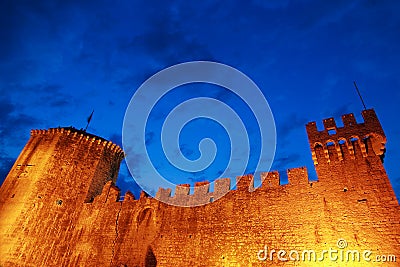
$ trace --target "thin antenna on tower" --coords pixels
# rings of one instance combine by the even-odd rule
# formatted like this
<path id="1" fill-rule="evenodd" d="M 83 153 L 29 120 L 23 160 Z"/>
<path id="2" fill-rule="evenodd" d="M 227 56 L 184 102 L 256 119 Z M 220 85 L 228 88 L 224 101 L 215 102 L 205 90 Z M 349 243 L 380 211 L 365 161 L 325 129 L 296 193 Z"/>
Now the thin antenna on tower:
<path id="1" fill-rule="evenodd" d="M 95 110 L 93 110 L 89 117 L 87 119 L 87 124 L 84 130 L 85 131 L 86 131 L 92 118 L 94 111 Z"/>
<path id="2" fill-rule="evenodd" d="M 364 108 L 364 110 L 366 110 L 366 106 L 362 97 L 359 90 L 357 85 L 355 80 L 354 82 L 353 80 L 354 85 L 359 96 Z"/>

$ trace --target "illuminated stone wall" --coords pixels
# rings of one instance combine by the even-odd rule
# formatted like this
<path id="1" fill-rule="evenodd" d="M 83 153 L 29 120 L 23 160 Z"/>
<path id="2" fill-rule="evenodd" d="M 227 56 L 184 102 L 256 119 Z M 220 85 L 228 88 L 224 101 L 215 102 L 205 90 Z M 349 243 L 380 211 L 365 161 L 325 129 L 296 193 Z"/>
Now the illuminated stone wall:
<path id="1" fill-rule="evenodd" d="M 230 189 L 230 179 L 221 179 L 216 182 L 211 193 L 207 183 L 198 183 L 192 195 L 187 185 L 179 186 L 172 197 L 170 189 L 160 189 L 157 195 L 161 198 L 171 198 L 173 203 L 184 205 L 208 202 L 212 203 L 190 208 L 167 205 L 143 194 L 136 200 L 128 191 L 121 202 L 119 189 L 113 185 L 123 152 L 117 147 L 106 141 L 79 131 L 53 130 L 42 132 L 33 132 L 31 138 L 1 188 L 1 233 L 2 238 L 0 263 L 4 266 L 19 266 L 25 262 L 28 266 L 369 266 L 367 261 L 341 261 L 341 253 L 357 250 L 362 254 L 366 250 L 370 250 L 371 266 L 398 266 L 400 259 L 400 208 L 383 166 L 382 161 L 386 139 L 379 122 L 373 110 L 363 111 L 364 123 L 356 123 L 352 114 L 343 116 L 344 127 L 337 127 L 333 119 L 324 120 L 324 130 L 318 131 L 314 122 L 306 125 L 311 150 L 319 181 L 309 181 L 306 167 L 287 170 L 289 183 L 282 186 L 278 172 L 262 173 L 262 186 L 255 188 L 251 174 L 240 178 L 235 189 Z M 377 255 L 388 256 L 397 255 L 397 263 L 372 263 Z M 316 260 L 307 258 L 302 262 L 302 253 L 306 250 L 316 251 Z M 347 241 L 347 247 L 339 248 L 337 242 L 340 238 Z M 284 250 L 288 253 L 280 256 L 289 260 L 284 262 L 278 258 L 278 250 Z M 331 251 L 332 255 L 324 254 L 324 260 L 319 261 L 323 250 Z M 289 255 L 295 257 L 298 251 L 300 261 L 290 260 Z M 331 261 L 330 256 L 338 255 L 338 260 Z M 213 201 L 226 192 L 226 196 Z"/>
<path id="2" fill-rule="evenodd" d="M 104 184 L 108 181 L 116 181 L 120 163 L 123 158 L 123 152 L 119 147 L 106 140 L 72 128 L 56 128 L 47 130 L 32 130 L 30 139 L 18 158 L 4 182 L 0 190 L 0 232 L 1 236 L 0 249 L 0 265 L 8 266 L 7 261 L 14 262 L 16 267 L 26 262 L 29 266 L 52 266 L 54 262 L 59 262 L 70 253 L 68 241 L 73 235 L 74 227 L 81 213 L 83 204 L 101 193 Z"/>

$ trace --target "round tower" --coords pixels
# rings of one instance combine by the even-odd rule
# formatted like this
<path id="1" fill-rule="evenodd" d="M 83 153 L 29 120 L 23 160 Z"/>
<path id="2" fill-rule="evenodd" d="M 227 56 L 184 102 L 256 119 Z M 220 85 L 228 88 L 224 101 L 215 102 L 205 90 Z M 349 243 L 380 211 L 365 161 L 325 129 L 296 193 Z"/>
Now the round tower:
<path id="1" fill-rule="evenodd" d="M 122 149 L 117 145 L 102 138 L 74 128 L 53 128 L 46 130 L 32 130 L 30 138 L 7 176 L 0 189 L 0 231 L 1 237 L 0 254 L 12 252 L 17 254 L 21 243 L 26 243 L 36 235 L 40 235 L 40 229 L 62 229 L 62 226 L 72 222 L 80 214 L 77 208 L 85 202 L 91 202 L 96 195 L 100 194 L 104 185 L 109 181 L 116 182 L 120 164 L 124 156 Z"/>

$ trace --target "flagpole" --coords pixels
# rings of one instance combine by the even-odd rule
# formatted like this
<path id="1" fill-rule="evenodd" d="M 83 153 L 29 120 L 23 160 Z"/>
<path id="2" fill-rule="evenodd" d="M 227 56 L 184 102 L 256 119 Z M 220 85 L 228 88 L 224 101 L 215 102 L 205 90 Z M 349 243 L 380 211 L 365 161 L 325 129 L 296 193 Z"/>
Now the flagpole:
<path id="1" fill-rule="evenodd" d="M 92 118 L 94 111 L 95 110 L 93 110 L 89 117 L 87 119 L 87 124 L 84 130 L 86 132 L 87 129 Z"/>
<path id="2" fill-rule="evenodd" d="M 364 108 L 364 110 L 366 110 L 366 106 L 360 92 L 356 83 L 356 81 L 353 81 L 355 88 L 358 94 Z"/>

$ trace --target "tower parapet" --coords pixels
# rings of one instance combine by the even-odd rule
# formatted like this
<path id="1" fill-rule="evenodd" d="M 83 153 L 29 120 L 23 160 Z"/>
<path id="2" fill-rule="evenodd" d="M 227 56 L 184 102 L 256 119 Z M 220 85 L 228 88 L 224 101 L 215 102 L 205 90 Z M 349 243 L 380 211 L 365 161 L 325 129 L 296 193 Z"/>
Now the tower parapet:
<path id="1" fill-rule="evenodd" d="M 59 128 L 39 129 L 34 129 L 30 131 L 31 136 L 42 135 L 63 135 L 70 136 L 77 139 L 95 143 L 104 147 L 115 153 L 119 156 L 123 158 L 124 156 L 123 150 L 117 145 L 112 142 L 107 140 L 103 138 L 89 133 L 83 130 L 79 130 L 73 127 L 57 127 Z"/>
<path id="2" fill-rule="evenodd" d="M 306 125 L 306 129 L 308 136 L 313 161 L 315 165 L 321 163 L 330 162 L 333 160 L 341 161 L 345 159 L 355 159 L 358 154 L 363 157 L 367 157 L 370 152 L 383 158 L 385 151 L 386 137 L 375 112 L 372 108 L 361 112 L 365 122 L 357 123 L 353 113 L 342 115 L 343 127 L 337 127 L 334 118 L 328 118 L 323 120 L 324 129 L 318 132 L 316 122 L 311 122 Z"/>

